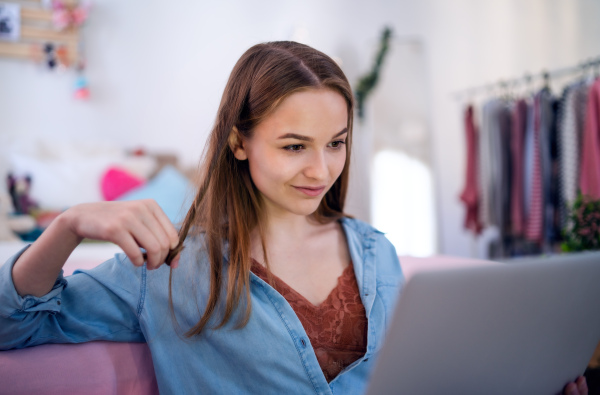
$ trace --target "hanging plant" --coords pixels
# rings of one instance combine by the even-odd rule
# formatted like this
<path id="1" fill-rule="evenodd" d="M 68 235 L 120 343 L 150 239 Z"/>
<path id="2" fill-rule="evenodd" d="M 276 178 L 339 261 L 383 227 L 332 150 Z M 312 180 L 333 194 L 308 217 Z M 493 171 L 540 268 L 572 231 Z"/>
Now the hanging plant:
<path id="1" fill-rule="evenodd" d="M 389 42 L 392 32 L 391 28 L 387 27 L 383 31 L 378 52 L 372 69 L 370 72 L 359 79 L 355 92 L 358 116 L 361 120 L 364 116 L 364 103 L 366 99 L 375 87 L 378 81 L 381 67 L 384 59 L 388 51 L 389 46 Z"/>
<path id="2" fill-rule="evenodd" d="M 564 252 L 571 252 L 589 250 L 596 250 L 600 249 L 600 200 L 595 200 L 588 196 L 583 196 L 580 192 L 569 211 L 569 216 L 570 224 L 563 231 L 564 242 L 560 245 Z"/>

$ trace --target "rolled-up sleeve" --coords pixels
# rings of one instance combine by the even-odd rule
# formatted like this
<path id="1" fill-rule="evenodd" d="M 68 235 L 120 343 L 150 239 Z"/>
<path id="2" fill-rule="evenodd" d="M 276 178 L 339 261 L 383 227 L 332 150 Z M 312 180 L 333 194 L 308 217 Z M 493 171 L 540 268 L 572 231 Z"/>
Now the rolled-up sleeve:
<path id="1" fill-rule="evenodd" d="M 12 279 L 12 268 L 17 260 L 28 247 L 25 247 L 17 254 L 11 258 L 0 269 L 0 317 L 7 318 L 35 311 L 47 311 L 53 313 L 59 312 L 61 303 L 60 296 L 67 282 L 61 273 L 53 286 L 52 290 L 42 297 L 36 297 L 29 295 L 22 297 L 16 291 Z"/>
<path id="2" fill-rule="evenodd" d="M 12 268 L 27 246 L 0 267 L 0 350 L 27 347 L 47 343 L 77 343 L 96 340 L 144 342 L 144 338 L 139 326 L 139 316 L 142 305 L 145 282 L 146 268 L 136 268 L 118 255 L 90 271 L 81 271 L 65 278 L 61 273 L 48 293 L 40 297 L 28 295 L 22 296 L 17 293 L 12 278 Z"/>

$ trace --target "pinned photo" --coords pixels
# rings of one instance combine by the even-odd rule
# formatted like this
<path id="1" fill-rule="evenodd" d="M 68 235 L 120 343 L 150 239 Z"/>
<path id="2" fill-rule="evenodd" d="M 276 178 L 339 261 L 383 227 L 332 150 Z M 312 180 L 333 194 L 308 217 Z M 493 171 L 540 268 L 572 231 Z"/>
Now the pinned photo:
<path id="1" fill-rule="evenodd" d="M 20 7 L 18 4 L 0 3 L 0 40 L 17 41 L 20 36 Z"/>

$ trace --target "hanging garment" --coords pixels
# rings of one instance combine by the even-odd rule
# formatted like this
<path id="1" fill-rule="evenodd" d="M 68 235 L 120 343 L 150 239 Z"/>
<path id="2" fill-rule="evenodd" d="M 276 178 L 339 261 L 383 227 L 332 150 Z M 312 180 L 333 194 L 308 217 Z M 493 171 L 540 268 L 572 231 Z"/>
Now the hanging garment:
<path id="1" fill-rule="evenodd" d="M 511 141 L 510 143 L 512 164 L 510 217 L 511 219 L 511 233 L 515 236 L 522 236 L 524 228 L 523 185 L 524 161 L 524 140 L 527 117 L 527 105 L 525 100 L 518 100 L 513 108 L 512 113 Z"/>
<path id="2" fill-rule="evenodd" d="M 578 165 L 578 137 L 576 131 L 576 123 L 574 101 L 576 89 L 576 85 L 569 85 L 563 91 L 560 102 L 558 120 L 558 140 L 559 174 L 558 180 L 559 188 L 559 221 L 562 228 L 567 225 L 568 211 L 568 202 L 573 200 L 576 194 Z"/>
<path id="3" fill-rule="evenodd" d="M 552 150 L 555 138 L 555 130 L 554 97 L 548 88 L 543 88 L 539 94 L 540 110 L 539 114 L 540 118 L 539 130 L 541 183 L 542 191 L 542 209 L 543 217 L 542 224 L 543 228 L 542 233 L 542 238 L 549 247 L 556 237 L 554 214 L 555 210 L 554 201 L 554 194 L 556 178 L 554 168 L 554 156 Z"/>
<path id="4" fill-rule="evenodd" d="M 540 133 L 541 125 L 541 121 L 540 94 L 537 94 L 534 99 L 533 114 L 533 158 L 531 178 L 531 187 L 529 193 L 527 224 L 526 226 L 525 235 L 528 240 L 536 242 L 541 242 L 543 237 L 543 209 L 544 201 L 542 179 L 542 154 Z"/>
<path id="5" fill-rule="evenodd" d="M 550 186 L 549 190 L 550 194 L 547 204 L 551 207 L 551 211 L 547 213 L 549 227 L 548 240 L 551 246 L 561 241 L 561 228 L 559 218 L 559 185 L 558 180 L 560 168 L 560 164 L 558 150 L 558 119 L 560 98 L 553 95 L 551 104 L 552 120 L 550 131 L 550 151 L 551 165 Z"/>
<path id="6" fill-rule="evenodd" d="M 586 113 L 584 133 L 582 143 L 582 154 L 580 168 L 580 174 L 579 185 L 583 195 L 587 195 L 595 199 L 600 199 L 600 78 L 589 87 Z"/>
<path id="7" fill-rule="evenodd" d="M 534 136 L 534 99 L 532 98 L 526 100 L 527 109 L 526 114 L 526 124 L 524 140 L 524 171 L 523 175 L 524 179 L 523 198 L 524 230 L 526 229 L 529 216 L 532 190 L 533 180 L 534 155 L 535 151 Z"/>
<path id="8" fill-rule="evenodd" d="M 493 156 L 490 139 L 490 129 L 493 123 L 491 115 L 494 111 L 495 103 L 494 99 L 483 104 L 481 112 L 481 126 L 479 132 L 479 146 L 477 163 L 479 171 L 480 202 L 479 213 L 479 222 L 485 228 L 491 224 L 490 209 L 491 181 L 492 183 L 491 168 L 492 156 Z"/>
<path id="9" fill-rule="evenodd" d="M 564 101 L 561 106 L 561 118 L 558 125 L 559 164 L 559 190 L 560 226 L 563 230 L 568 224 L 568 214 L 569 208 L 577 197 L 577 192 L 579 188 L 579 180 L 583 131 L 584 127 L 588 93 L 589 88 L 586 82 L 580 81 L 567 87 L 563 95 Z"/>
<path id="10" fill-rule="evenodd" d="M 578 137 L 578 161 L 576 182 L 576 191 L 580 190 L 579 183 L 581 170 L 580 167 L 582 158 L 583 140 L 585 128 L 588 100 L 588 96 L 589 89 L 593 81 L 585 79 L 577 89 L 574 102 Z"/>
<path id="11" fill-rule="evenodd" d="M 480 171 L 480 221 L 483 227 L 490 226 L 494 226 L 499 227 L 502 222 L 502 195 L 501 191 L 503 183 L 503 173 L 502 156 L 504 152 L 504 146 L 500 121 L 501 114 L 505 108 L 506 104 L 501 100 L 494 98 L 484 104 L 482 112 L 482 123 L 480 133 L 479 167 Z"/>
<path id="12" fill-rule="evenodd" d="M 478 145 L 478 133 L 474 118 L 474 108 L 470 104 L 465 111 L 465 131 L 467 146 L 466 173 L 465 180 L 465 185 L 460 197 L 465 206 L 465 214 L 464 227 L 472 232 L 476 235 L 481 234 L 482 226 L 479 220 L 479 182 L 477 173 Z"/>
<path id="13" fill-rule="evenodd" d="M 498 112 L 498 144 L 497 148 L 499 151 L 498 161 L 499 169 L 497 188 L 494 193 L 499 197 L 496 208 L 496 216 L 498 225 L 500 228 L 502 239 L 505 240 L 510 234 L 510 207 L 512 179 L 512 167 L 510 143 L 511 139 L 511 115 L 514 102 L 504 100 Z"/>

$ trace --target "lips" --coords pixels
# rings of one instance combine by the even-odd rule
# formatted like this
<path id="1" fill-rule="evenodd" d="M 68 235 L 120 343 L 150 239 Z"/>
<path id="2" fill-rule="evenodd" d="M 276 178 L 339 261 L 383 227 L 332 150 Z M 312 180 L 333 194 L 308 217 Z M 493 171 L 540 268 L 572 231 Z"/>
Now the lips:
<path id="1" fill-rule="evenodd" d="M 319 195 L 325 190 L 325 186 L 312 187 L 302 186 L 294 186 L 295 189 L 309 196 L 314 197 Z"/>

